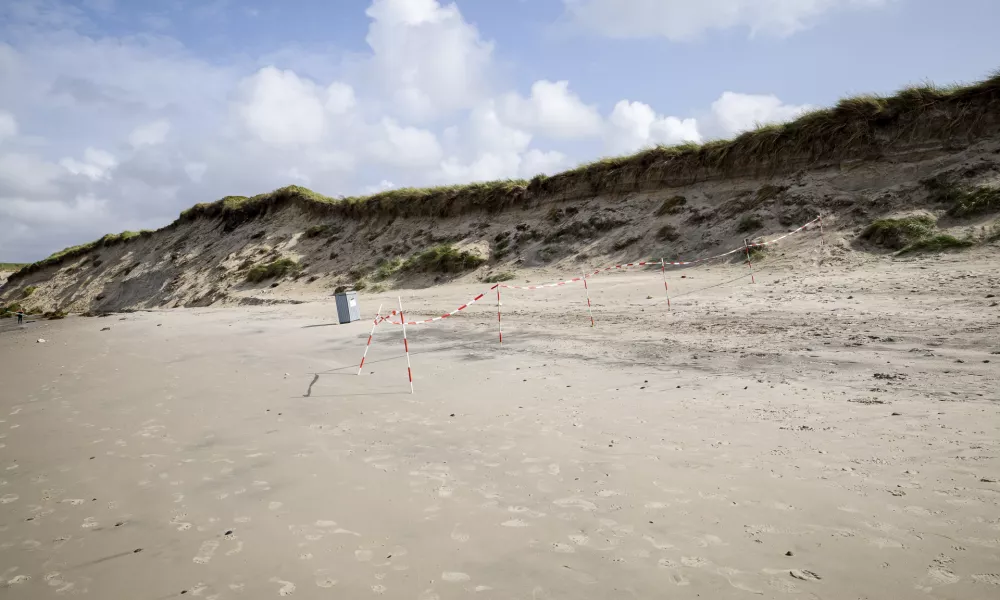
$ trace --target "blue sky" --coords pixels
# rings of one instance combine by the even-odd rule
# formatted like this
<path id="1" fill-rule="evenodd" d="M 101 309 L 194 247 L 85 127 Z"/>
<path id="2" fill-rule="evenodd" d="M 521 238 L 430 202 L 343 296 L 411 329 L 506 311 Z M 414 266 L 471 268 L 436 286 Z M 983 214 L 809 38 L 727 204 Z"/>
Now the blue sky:
<path id="1" fill-rule="evenodd" d="M 0 14 L 0 260 L 32 260 L 111 231 L 163 226 L 189 205 L 231 194 L 251 195 L 295 182 L 329 195 L 351 195 L 404 186 L 420 186 L 552 173 L 604 155 L 632 152 L 648 145 L 729 137 L 760 122 L 782 121 L 855 92 L 889 93 L 904 85 L 928 80 L 943 83 L 975 81 L 1000 66 L 1000 3 L 977 0 L 658 0 L 264 0 L 148 0 L 4 0 Z"/>

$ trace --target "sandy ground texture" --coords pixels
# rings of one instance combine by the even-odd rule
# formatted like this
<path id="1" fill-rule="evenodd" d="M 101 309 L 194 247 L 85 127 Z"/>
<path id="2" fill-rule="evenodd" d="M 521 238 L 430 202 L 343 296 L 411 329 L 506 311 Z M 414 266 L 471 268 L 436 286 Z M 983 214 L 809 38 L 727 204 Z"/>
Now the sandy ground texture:
<path id="1" fill-rule="evenodd" d="M 796 270 L 763 267 L 751 286 L 738 265 L 719 265 L 672 275 L 673 309 L 667 312 L 659 272 L 614 274 L 590 282 L 596 327 L 590 328 L 582 287 L 571 286 L 538 292 L 504 291 L 504 346 L 497 345 L 495 297 L 441 323 L 408 329 L 416 392 L 409 395 L 400 327 L 380 326 L 362 376 L 355 374 L 374 310 L 391 297 L 361 297 L 365 321 L 338 326 L 331 301 L 286 306 L 187 309 L 27 323 L 0 322 L 0 596 L 7 598 L 368 598 L 446 599 L 713 598 L 988 598 L 1000 595 L 1000 310 L 996 254 L 983 253 L 897 262 L 879 260 L 849 269 L 807 263 Z M 413 319 L 454 309 L 482 286 L 457 285 L 402 294 Z"/>

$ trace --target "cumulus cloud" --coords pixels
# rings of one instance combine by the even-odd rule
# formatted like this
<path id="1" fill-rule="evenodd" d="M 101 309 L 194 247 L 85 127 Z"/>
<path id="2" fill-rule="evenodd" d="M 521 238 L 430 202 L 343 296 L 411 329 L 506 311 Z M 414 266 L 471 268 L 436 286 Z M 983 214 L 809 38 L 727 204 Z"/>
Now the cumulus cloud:
<path id="1" fill-rule="evenodd" d="M 731 92 L 727 91 L 711 105 L 711 111 L 716 125 L 720 128 L 723 135 L 730 136 L 754 128 L 759 125 L 782 122 L 794 119 L 804 113 L 815 108 L 810 105 L 792 105 L 783 103 L 779 98 L 773 95 L 754 95 Z"/>
<path id="2" fill-rule="evenodd" d="M 59 165 L 53 164 L 35 155 L 17 152 L 0 154 L 0 196 L 43 195 L 57 193 L 59 179 L 66 172 Z"/>
<path id="3" fill-rule="evenodd" d="M 247 128 L 263 142 L 278 145 L 313 144 L 322 139 L 326 123 L 325 106 L 317 85 L 289 70 L 280 70 L 274 67 L 265 67 L 241 83 L 242 98 L 237 106 Z"/>
<path id="4" fill-rule="evenodd" d="M 82 159 L 77 159 L 69 157 L 61 159 L 60 164 L 72 174 L 85 177 L 93 181 L 108 179 L 112 170 L 119 164 L 115 156 L 106 151 L 89 147 L 84 152 Z"/>
<path id="5" fill-rule="evenodd" d="M 442 149 L 434 133 L 420 128 L 400 125 L 392 118 L 384 117 L 375 131 L 375 138 L 368 143 L 368 151 L 373 157 L 385 164 L 403 168 L 415 168 L 432 166 L 442 159 Z"/>
<path id="6" fill-rule="evenodd" d="M 91 194 L 77 195 L 71 202 L 58 201 L 52 200 L 32 201 L 22 198 L 0 198 L 0 213 L 11 219 L 15 219 L 29 225 L 40 225 L 44 226 L 74 224 L 91 222 L 106 215 L 108 204 L 107 200 L 97 198 Z"/>
<path id="7" fill-rule="evenodd" d="M 698 37 L 710 30 L 724 30 L 740 27 L 748 29 L 751 35 L 762 34 L 778 36 L 787 36 L 811 27 L 822 15 L 839 10 L 880 8 L 895 0 L 618 0 L 564 0 L 567 15 L 572 22 L 598 34 L 613 38 L 644 38 L 661 37 L 676 41 L 687 41 Z"/>
<path id="8" fill-rule="evenodd" d="M 1 110 L 0 111 L 0 143 L 6 138 L 10 138 L 17 135 L 18 131 L 17 121 L 11 113 Z"/>
<path id="9" fill-rule="evenodd" d="M 6 235 L 0 235 L 0 260 L 35 260 L 51 252 L 116 230 L 161 227 L 189 205 L 233 194 L 250 195 L 293 183 L 305 184 L 329 195 L 350 195 L 408 186 L 531 177 L 563 170 L 602 150 L 623 154 L 651 144 L 684 142 L 792 116 L 804 107 L 789 106 L 772 97 L 726 94 L 699 120 L 660 114 L 646 103 L 623 100 L 603 114 L 564 80 L 540 79 L 528 89 L 493 89 L 490 81 L 499 81 L 493 47 L 455 6 L 435 0 L 370 0 L 369 51 L 342 61 L 330 54 L 308 53 L 291 46 L 262 57 L 233 56 L 226 60 L 205 61 L 178 40 L 159 33 L 98 34 L 93 10 L 59 0 L 14 0 L 0 4 L 0 34 L 17 29 L 0 48 L 0 207 Z"/>
<path id="10" fill-rule="evenodd" d="M 606 145 L 609 151 L 615 153 L 627 153 L 658 144 L 671 145 L 687 142 L 702 142 L 696 119 L 680 119 L 676 117 L 657 115 L 650 106 L 641 102 L 631 102 L 623 100 L 617 103 L 607 121 Z"/>
<path id="11" fill-rule="evenodd" d="M 159 120 L 136 127 L 129 136 L 129 143 L 134 147 L 151 146 L 160 144 L 164 142 L 170 129 L 170 125 L 168 121 L 164 120 Z"/>
<path id="12" fill-rule="evenodd" d="M 602 123 L 601 116 L 595 107 L 584 103 L 576 94 L 570 91 L 568 81 L 553 82 L 541 79 L 532 85 L 530 97 L 524 98 L 513 92 L 504 96 L 501 104 L 504 116 L 510 123 L 560 139 L 576 139 L 594 136 L 600 134 Z"/>
<path id="13" fill-rule="evenodd" d="M 369 68 L 402 114 L 408 118 L 423 119 L 474 106 L 489 93 L 488 79 L 492 61 L 493 43 L 482 40 L 477 29 L 466 21 L 455 4 L 443 6 L 436 0 L 374 0 L 366 13 L 372 20 L 366 39 L 373 53 Z"/>

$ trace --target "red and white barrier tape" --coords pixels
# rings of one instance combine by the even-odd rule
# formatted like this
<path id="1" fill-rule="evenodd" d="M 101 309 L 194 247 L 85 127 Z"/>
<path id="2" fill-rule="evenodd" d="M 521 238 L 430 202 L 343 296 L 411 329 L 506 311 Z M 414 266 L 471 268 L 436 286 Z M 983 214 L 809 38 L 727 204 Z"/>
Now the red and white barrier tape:
<path id="1" fill-rule="evenodd" d="M 394 310 L 379 321 L 379 325 L 383 322 L 387 322 L 394 325 L 420 325 L 448 318 L 465 309 L 483 298 L 487 292 L 495 289 L 500 285 L 498 284 L 491 287 L 485 292 L 479 294 L 471 300 L 452 311 L 439 316 L 419 321 L 411 321 L 401 322 L 389 320 L 398 313 Z"/>
<path id="2" fill-rule="evenodd" d="M 625 263 L 602 268 L 582 276 L 559 282 L 529 286 L 516 286 L 504 284 L 496 284 L 466 303 L 454 310 L 436 317 L 418 321 L 394 321 L 390 319 L 397 314 L 396 310 L 377 319 L 377 325 L 386 322 L 395 325 L 420 325 L 446 319 L 467 308 L 483 298 L 487 292 L 500 288 L 524 290 L 534 290 L 564 286 L 573 283 L 582 281 L 586 284 L 586 279 L 595 275 L 612 270 L 634 267 L 659 266 L 663 269 L 667 266 L 682 266 L 696 264 L 732 255 L 739 252 L 745 252 L 750 248 L 765 246 L 776 243 L 817 223 L 821 223 L 821 216 L 773 240 L 745 245 L 717 255 L 688 261 L 643 261 L 631 263 Z"/>

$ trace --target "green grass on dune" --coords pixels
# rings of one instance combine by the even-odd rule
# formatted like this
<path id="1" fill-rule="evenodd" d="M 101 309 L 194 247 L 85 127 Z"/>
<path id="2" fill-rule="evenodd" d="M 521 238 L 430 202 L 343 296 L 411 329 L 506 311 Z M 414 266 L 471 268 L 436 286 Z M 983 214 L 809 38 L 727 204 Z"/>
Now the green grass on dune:
<path id="1" fill-rule="evenodd" d="M 862 238 L 878 246 L 895 250 L 899 250 L 930 234 L 934 230 L 936 222 L 933 217 L 923 215 L 896 219 L 889 218 L 873 221 L 861 234 Z"/>
<path id="2" fill-rule="evenodd" d="M 975 246 L 976 242 L 971 239 L 960 239 L 948 234 L 937 234 L 922 238 L 905 247 L 899 254 L 906 254 L 918 252 L 941 252 L 951 250 L 960 250 L 969 248 Z"/>
<path id="3" fill-rule="evenodd" d="M 63 249 L 40 261 L 25 266 L 12 275 L 11 280 L 17 277 L 21 277 L 37 271 L 49 266 L 57 265 L 69 260 L 83 256 L 94 250 L 113 246 L 127 242 L 131 240 L 152 235 L 154 232 L 150 230 L 144 230 L 137 232 L 128 230 L 118 234 L 108 234 L 97 240 L 84 244 Z"/>

